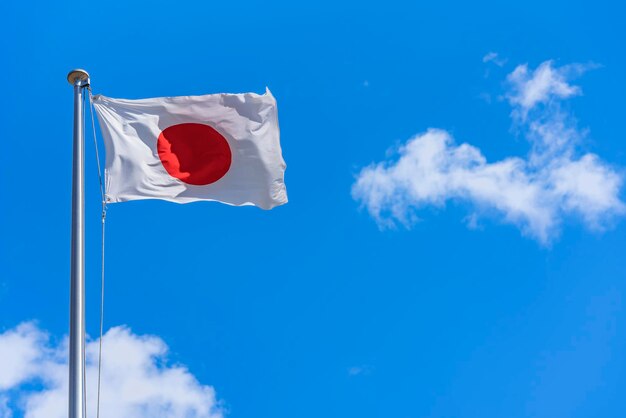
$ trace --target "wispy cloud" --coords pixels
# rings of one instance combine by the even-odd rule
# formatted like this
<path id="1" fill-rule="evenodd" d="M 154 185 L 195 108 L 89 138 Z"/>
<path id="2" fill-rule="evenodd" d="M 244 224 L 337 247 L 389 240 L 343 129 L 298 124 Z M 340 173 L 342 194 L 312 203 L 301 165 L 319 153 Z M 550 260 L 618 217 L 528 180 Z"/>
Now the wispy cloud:
<path id="1" fill-rule="evenodd" d="M 558 233 L 560 224 L 566 216 L 578 217 L 589 229 L 601 230 L 617 216 L 625 213 L 626 207 L 619 197 L 623 180 L 622 175 L 594 154 L 580 152 L 578 148 L 585 134 L 577 128 L 575 119 L 559 105 L 563 99 L 582 94 L 580 87 L 569 84 L 570 79 L 579 75 L 590 66 L 576 64 L 555 68 L 553 61 L 546 61 L 531 71 L 527 65 L 520 65 L 507 77 L 508 91 L 506 96 L 512 108 L 511 116 L 514 124 L 519 128 L 531 145 L 531 150 L 525 158 L 513 157 L 489 163 L 479 148 L 465 143 L 457 145 L 451 135 L 443 130 L 431 129 L 412 138 L 398 150 L 398 158 L 368 166 L 359 173 L 352 189 L 352 196 L 363 205 L 381 226 L 391 226 L 399 222 L 409 227 L 416 219 L 415 210 L 430 205 L 442 207 L 449 200 L 468 201 L 475 210 L 469 217 L 475 221 L 477 214 L 496 213 L 506 222 L 517 225 L 525 233 L 547 245 Z"/>
<path id="2" fill-rule="evenodd" d="M 504 58 L 500 57 L 498 53 L 494 52 L 489 52 L 482 59 L 483 63 L 488 63 L 490 62 L 500 67 L 504 66 L 504 64 L 508 61 Z"/>
<path id="3" fill-rule="evenodd" d="M 167 365 L 166 358 L 168 348 L 162 340 L 154 336 L 138 336 L 125 327 L 116 327 L 109 330 L 103 338 L 104 357 L 102 379 L 101 416 L 142 418 L 155 417 L 188 418 L 221 418 L 223 414 L 212 387 L 200 384 L 187 369 L 179 365 Z M 67 418 L 68 375 L 67 370 L 67 342 L 53 345 L 48 335 L 34 324 L 29 322 L 0 334 L 0 418 L 11 418 L 16 411 L 27 418 Z M 86 379 L 88 386 L 87 404 L 89 416 L 95 416 L 98 341 L 87 343 Z"/>
<path id="4" fill-rule="evenodd" d="M 593 64 L 572 64 L 559 67 L 554 67 L 553 61 L 545 61 L 532 71 L 530 71 L 527 64 L 517 66 L 514 71 L 506 77 L 510 87 L 507 97 L 513 108 L 513 116 L 525 119 L 529 111 L 535 108 L 540 104 L 554 103 L 560 100 L 569 98 L 573 96 L 582 94 L 580 87 L 569 84 L 570 80 L 597 66 Z"/>
<path id="5" fill-rule="evenodd" d="M 348 369 L 348 375 L 350 376 L 369 375 L 372 371 L 373 370 L 372 366 L 366 364 L 364 365 L 353 366 L 349 368 Z"/>
<path id="6" fill-rule="evenodd" d="M 9 397 L 0 395 L 0 417 L 3 418 L 12 418 L 13 414 L 9 406 L 8 405 L 8 398 Z"/>

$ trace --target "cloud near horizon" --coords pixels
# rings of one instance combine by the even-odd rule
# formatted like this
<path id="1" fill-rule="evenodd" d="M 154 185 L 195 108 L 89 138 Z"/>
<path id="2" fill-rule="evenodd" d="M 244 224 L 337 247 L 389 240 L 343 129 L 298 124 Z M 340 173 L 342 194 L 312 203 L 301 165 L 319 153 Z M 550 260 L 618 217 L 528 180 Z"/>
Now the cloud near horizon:
<path id="1" fill-rule="evenodd" d="M 200 384 L 184 366 L 167 364 L 166 359 L 168 348 L 160 338 L 153 336 L 139 336 L 126 327 L 113 327 L 103 337 L 103 356 L 101 402 L 101 417 L 166 418 L 223 418 L 223 413 L 212 387 Z M 52 343 L 49 335 L 32 322 L 25 322 L 0 334 L 0 418 L 12 418 L 17 413 L 26 418 L 67 418 L 68 373 L 67 368 L 67 339 L 56 345 Z M 98 340 L 87 343 L 86 350 L 87 414 L 95 417 Z"/>
<path id="2" fill-rule="evenodd" d="M 521 130 L 530 144 L 530 151 L 526 158 L 510 157 L 494 162 L 488 162 L 481 150 L 467 143 L 457 145 L 451 135 L 444 130 L 430 129 L 409 139 L 398 151 L 398 158 L 370 165 L 360 171 L 352 188 L 352 197 L 361 203 L 381 227 L 389 227 L 399 223 L 409 227 L 417 220 L 416 211 L 427 206 L 443 207 L 448 200 L 469 202 L 474 211 L 469 218 L 476 219 L 478 214 L 497 213 L 499 218 L 520 228 L 522 232 L 547 246 L 558 234 L 563 220 L 567 217 L 578 218 L 590 230 L 602 230 L 616 217 L 626 213 L 626 207 L 620 198 L 623 176 L 593 153 L 581 153 L 578 148 L 585 134 L 577 128 L 575 119 L 560 106 L 561 101 L 582 94 L 580 87 L 569 84 L 569 80 L 580 75 L 592 66 L 577 64 L 555 67 L 553 61 L 546 61 L 532 71 L 526 64 L 518 66 L 506 78 L 507 89 L 506 98 L 512 108 L 510 116 L 514 125 Z"/>

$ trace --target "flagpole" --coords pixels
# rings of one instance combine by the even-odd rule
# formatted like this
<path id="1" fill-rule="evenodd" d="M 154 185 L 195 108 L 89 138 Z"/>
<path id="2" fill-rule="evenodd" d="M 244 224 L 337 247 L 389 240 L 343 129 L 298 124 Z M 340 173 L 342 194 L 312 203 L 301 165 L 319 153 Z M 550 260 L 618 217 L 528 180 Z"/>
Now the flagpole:
<path id="1" fill-rule="evenodd" d="M 89 85 L 89 76 L 87 72 L 81 69 L 75 69 L 68 74 L 67 79 L 74 88 L 73 158 L 72 197 L 71 257 L 70 302 L 69 376 L 69 418 L 85 418 L 85 292 L 84 269 L 84 129 L 83 100 L 84 88 Z"/>

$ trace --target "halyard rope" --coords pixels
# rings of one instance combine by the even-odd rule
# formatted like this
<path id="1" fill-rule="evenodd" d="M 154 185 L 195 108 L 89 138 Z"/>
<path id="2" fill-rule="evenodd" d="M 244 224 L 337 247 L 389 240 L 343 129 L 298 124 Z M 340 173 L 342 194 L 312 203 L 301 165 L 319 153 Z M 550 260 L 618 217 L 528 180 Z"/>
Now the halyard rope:
<path id="1" fill-rule="evenodd" d="M 90 112 L 92 124 L 92 129 L 94 145 L 95 151 L 99 182 L 103 208 L 103 213 L 106 208 L 106 204 L 104 188 L 102 177 L 102 173 L 96 137 L 95 122 L 94 116 L 93 99 L 92 91 L 90 86 L 88 86 L 90 108 Z"/>
<path id="2" fill-rule="evenodd" d="M 99 341 L 98 362 L 97 387 L 96 418 L 99 418 L 100 414 L 101 375 L 102 365 L 102 348 L 103 330 L 104 308 L 105 273 L 105 236 L 106 214 L 107 208 L 106 197 L 102 178 L 102 174 L 97 142 L 94 116 L 93 97 L 90 86 L 88 86 L 93 138 L 95 151 L 102 205 L 101 228 L 101 295 Z"/>

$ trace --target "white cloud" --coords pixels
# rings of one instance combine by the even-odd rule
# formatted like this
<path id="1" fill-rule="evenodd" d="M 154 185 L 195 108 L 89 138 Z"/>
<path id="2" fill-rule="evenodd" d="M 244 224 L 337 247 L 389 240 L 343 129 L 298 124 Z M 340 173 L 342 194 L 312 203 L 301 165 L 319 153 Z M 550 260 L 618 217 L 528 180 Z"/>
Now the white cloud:
<path id="1" fill-rule="evenodd" d="M 0 391 L 6 390 L 15 386 L 37 374 L 42 355 L 44 355 L 42 348 L 47 340 L 47 336 L 32 323 L 24 323 L 13 329 L 0 334 L 0 380 Z"/>
<path id="2" fill-rule="evenodd" d="M 353 366 L 349 368 L 348 369 L 348 375 L 351 376 L 368 375 L 372 372 L 373 368 L 369 365 L 361 365 L 357 366 Z"/>
<path id="3" fill-rule="evenodd" d="M 491 62 L 500 67 L 501 67 L 505 64 L 507 60 L 504 58 L 499 57 L 499 54 L 495 52 L 489 52 L 482 59 L 483 63 L 487 63 Z"/>
<path id="4" fill-rule="evenodd" d="M 514 109 L 514 115 L 525 119 L 528 112 L 539 103 L 544 104 L 555 100 L 559 100 L 582 94 L 581 89 L 568 83 L 568 79 L 573 78 L 594 67 L 594 64 L 573 64 L 555 68 L 553 61 L 549 60 L 542 63 L 534 70 L 530 72 L 527 64 L 517 66 L 514 71 L 507 76 L 507 81 L 510 86 L 510 91 L 507 97 Z"/>
<path id="5" fill-rule="evenodd" d="M 162 340 L 154 336 L 141 336 L 134 334 L 126 327 L 116 327 L 109 330 L 103 338 L 103 361 L 101 403 L 101 417 L 167 418 L 221 418 L 223 414 L 212 387 L 200 384 L 185 367 L 178 365 L 167 365 L 166 358 L 168 348 Z M 52 345 L 48 336 L 33 323 L 25 323 L 0 335 L 0 367 L 2 379 L 0 389 L 0 418 L 10 418 L 16 411 L 11 409 L 11 405 L 17 405 L 25 418 L 67 418 L 68 375 L 67 368 L 67 341 L 56 346 Z M 87 343 L 86 353 L 87 357 L 86 377 L 88 392 L 87 400 L 88 416 L 95 416 L 98 341 Z M 31 383 L 36 383 L 37 389 L 29 389 Z"/>
<path id="6" fill-rule="evenodd" d="M 443 207 L 448 200 L 469 201 L 479 213 L 496 212 L 505 221 L 519 226 L 523 232 L 547 245 L 556 234 L 565 216 L 578 216 L 590 229 L 601 229 L 616 216 L 625 213 L 626 207 L 619 196 L 623 179 L 621 175 L 594 154 L 579 154 L 577 146 L 585 135 L 576 128 L 575 120 L 558 106 L 558 100 L 580 94 L 580 89 L 567 83 L 566 76 L 579 74 L 583 67 L 575 65 L 555 69 L 551 60 L 543 63 L 530 75 L 527 65 L 518 66 L 507 78 L 512 87 L 508 95 L 514 121 L 520 125 L 532 147 L 527 158 L 511 157 L 490 163 L 479 149 L 468 144 L 456 145 L 450 134 L 441 130 L 431 129 L 414 137 L 399 149 L 399 158 L 371 165 L 360 172 L 352 189 L 352 196 L 362 203 L 381 226 L 390 226 L 399 222 L 409 227 L 415 220 L 415 211 L 426 206 Z M 476 212 L 469 216 L 476 222 Z"/>

